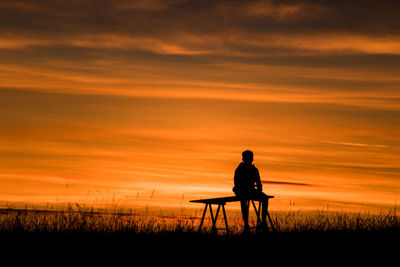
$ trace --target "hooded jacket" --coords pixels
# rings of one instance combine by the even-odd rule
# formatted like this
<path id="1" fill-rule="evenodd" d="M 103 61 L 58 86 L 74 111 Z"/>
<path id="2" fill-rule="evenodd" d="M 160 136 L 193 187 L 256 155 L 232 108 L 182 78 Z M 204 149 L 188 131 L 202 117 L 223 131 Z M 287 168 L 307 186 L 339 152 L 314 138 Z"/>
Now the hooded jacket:
<path id="1" fill-rule="evenodd" d="M 258 169 L 252 164 L 248 164 L 241 162 L 235 171 L 234 180 L 234 186 L 233 190 L 236 195 L 248 195 L 257 191 L 262 192 L 262 186 Z"/>

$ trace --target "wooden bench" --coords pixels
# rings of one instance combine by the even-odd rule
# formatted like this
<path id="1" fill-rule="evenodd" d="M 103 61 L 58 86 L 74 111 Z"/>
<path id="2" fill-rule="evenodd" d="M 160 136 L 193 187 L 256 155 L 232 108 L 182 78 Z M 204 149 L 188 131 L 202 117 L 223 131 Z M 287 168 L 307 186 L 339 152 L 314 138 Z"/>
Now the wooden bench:
<path id="1" fill-rule="evenodd" d="M 220 209 L 222 208 L 226 230 L 226 233 L 229 234 L 229 230 L 227 218 L 225 208 L 226 203 L 230 202 L 234 202 L 241 201 L 241 198 L 234 196 L 225 197 L 206 199 L 195 200 L 191 200 L 190 202 L 197 203 L 201 203 L 205 204 L 205 205 L 201 221 L 199 226 L 198 231 L 201 231 L 207 210 L 208 206 L 209 208 L 211 217 L 212 225 L 212 231 L 214 232 L 217 230 L 216 225 L 217 220 Z M 254 208 L 257 218 L 257 222 L 256 229 L 258 229 L 261 225 L 261 218 L 262 200 L 257 198 L 247 199 L 248 203 L 248 207 L 251 201 Z M 272 230 L 275 231 L 269 212 L 267 210 L 267 216 Z M 212 205 L 218 205 L 217 212 L 216 210 L 215 217 L 212 209 Z M 270 198 L 274 198 L 274 196 L 267 196 L 267 202 Z M 258 201 L 258 209 L 254 202 Z"/>

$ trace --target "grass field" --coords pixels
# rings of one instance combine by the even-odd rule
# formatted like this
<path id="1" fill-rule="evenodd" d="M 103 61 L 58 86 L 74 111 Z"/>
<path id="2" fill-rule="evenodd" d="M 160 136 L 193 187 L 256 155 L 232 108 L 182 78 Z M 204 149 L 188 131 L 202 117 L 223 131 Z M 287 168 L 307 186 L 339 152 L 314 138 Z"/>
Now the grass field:
<path id="1" fill-rule="evenodd" d="M 206 220 L 203 232 L 197 233 L 199 221 L 198 211 L 193 213 L 188 212 L 177 215 L 158 215 L 151 212 L 140 213 L 117 210 L 106 212 L 98 212 L 91 209 L 84 209 L 77 205 L 74 209 L 53 211 L 22 209 L 0 209 L 0 237 L 2 241 L 2 251 L 41 251 L 54 255 L 61 253 L 88 253 L 83 255 L 87 256 L 93 253 L 107 255 L 111 253 L 124 253 L 130 255 L 152 257 L 153 253 L 160 255 L 177 255 L 185 256 L 220 252 L 229 255 L 276 255 L 315 254 L 322 255 L 326 253 L 343 255 L 361 250 L 365 257 L 375 256 L 385 254 L 388 260 L 399 249 L 400 219 L 396 209 L 378 214 L 329 212 L 325 211 L 307 212 L 270 212 L 276 231 L 260 234 L 242 235 L 242 224 L 239 212 L 228 214 L 231 234 L 226 236 L 223 230 L 213 235 L 210 230 L 210 222 Z M 223 227 L 223 222 L 219 221 L 219 226 Z"/>
<path id="2" fill-rule="evenodd" d="M 198 210 L 181 212 L 177 214 L 171 213 L 167 215 L 160 212 L 148 210 L 139 211 L 128 209 L 97 210 L 92 208 L 83 208 L 78 204 L 70 205 L 68 209 L 54 210 L 19 209 L 8 208 L 0 209 L 0 233 L 92 233 L 127 233 L 156 235 L 166 233 L 196 233 L 200 220 L 201 214 Z M 287 212 L 271 212 L 271 216 L 276 232 L 282 233 L 337 232 L 392 232 L 400 230 L 399 211 L 395 208 L 378 214 L 322 211 L 306 212 L 297 211 Z M 228 213 L 228 220 L 231 235 L 236 236 L 242 234 L 242 222 L 240 212 Z M 210 232 L 210 219 L 205 221 L 202 233 L 206 234 Z M 217 225 L 223 228 L 224 224 L 220 215 Z M 250 216 L 250 223 L 255 225 L 255 217 Z M 221 234 L 226 233 L 222 230 Z"/>

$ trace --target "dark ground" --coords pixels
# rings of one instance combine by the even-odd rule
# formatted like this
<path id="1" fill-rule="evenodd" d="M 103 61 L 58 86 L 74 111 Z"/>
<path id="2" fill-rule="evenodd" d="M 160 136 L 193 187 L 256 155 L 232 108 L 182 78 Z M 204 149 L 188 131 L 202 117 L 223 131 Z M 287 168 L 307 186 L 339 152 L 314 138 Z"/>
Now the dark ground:
<path id="1" fill-rule="evenodd" d="M 365 232 L 279 233 L 253 234 L 246 236 L 231 236 L 190 233 L 162 233 L 158 234 L 116 233 L 35 233 L 18 232 L 10 233 L 0 233 L 1 246 L 0 251 L 2 258 L 12 258 L 18 262 L 59 264 L 69 262 L 80 265 L 85 263 L 106 263 L 113 266 L 120 265 L 142 265 L 146 263 L 159 263 L 179 265 L 219 264 L 228 265 L 246 265 L 274 263 L 280 265 L 305 263 L 317 266 L 358 264 L 375 263 L 381 266 L 397 266 L 400 250 L 400 231 L 389 231 L 387 232 Z"/>

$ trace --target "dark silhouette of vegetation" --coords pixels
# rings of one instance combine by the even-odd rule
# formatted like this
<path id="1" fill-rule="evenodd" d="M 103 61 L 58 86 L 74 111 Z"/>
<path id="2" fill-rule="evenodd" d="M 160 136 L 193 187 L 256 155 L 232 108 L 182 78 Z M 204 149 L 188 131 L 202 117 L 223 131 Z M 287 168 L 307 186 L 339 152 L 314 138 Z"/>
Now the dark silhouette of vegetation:
<path id="1" fill-rule="evenodd" d="M 270 212 L 276 228 L 276 232 L 242 235 L 242 224 L 239 215 L 227 217 L 231 223 L 231 234 L 217 233 L 211 231 L 211 221 L 205 222 L 205 231 L 197 232 L 198 225 L 200 220 L 199 216 L 155 216 L 151 214 L 139 214 L 118 212 L 101 213 L 90 210 L 50 211 L 5 209 L 0 211 L 0 228 L 1 252 L 5 255 L 15 254 L 19 256 L 29 254 L 36 259 L 38 254 L 47 259 L 52 258 L 56 260 L 81 257 L 91 261 L 109 256 L 112 260 L 125 259 L 123 262 L 153 259 L 156 254 L 158 259 L 208 263 L 210 261 L 222 263 L 235 263 L 238 259 L 245 258 L 250 264 L 256 254 L 270 259 L 287 260 L 292 259 L 301 260 L 306 254 L 313 259 L 322 255 L 335 258 L 344 257 L 357 256 L 363 259 L 385 255 L 384 259 L 390 259 L 398 248 L 397 244 L 400 236 L 400 220 L 395 209 L 389 212 L 375 215 L 371 214 L 324 212 Z M 203 256 L 206 252 L 220 255 L 216 258 Z"/>

